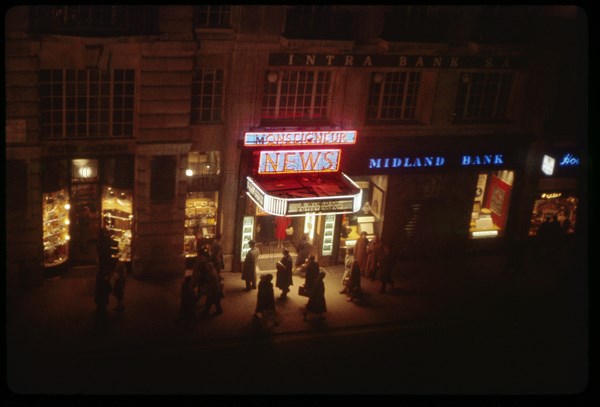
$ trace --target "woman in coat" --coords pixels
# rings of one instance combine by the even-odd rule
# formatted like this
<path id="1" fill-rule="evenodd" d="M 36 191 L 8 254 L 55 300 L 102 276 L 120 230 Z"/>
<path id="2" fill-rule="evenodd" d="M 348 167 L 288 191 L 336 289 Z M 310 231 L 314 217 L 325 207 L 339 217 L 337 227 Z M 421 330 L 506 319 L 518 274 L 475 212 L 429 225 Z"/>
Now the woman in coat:
<path id="1" fill-rule="evenodd" d="M 282 251 L 283 257 L 277 262 L 276 267 L 277 270 L 276 275 L 276 287 L 282 291 L 281 298 L 286 298 L 289 291 L 290 291 L 289 286 L 293 285 L 292 276 L 293 262 L 288 250 L 284 248 Z"/>
<path id="2" fill-rule="evenodd" d="M 314 282 L 309 292 L 309 299 L 304 312 L 304 321 L 307 321 L 307 313 L 317 314 L 319 320 L 326 319 L 322 314 L 327 311 L 326 305 L 325 294 L 324 280 L 326 273 L 324 272 L 320 272 Z"/>
<path id="3" fill-rule="evenodd" d="M 217 271 L 212 262 L 207 262 L 205 267 L 206 267 L 207 278 L 206 285 L 206 292 L 207 298 L 204 307 L 203 313 L 205 316 L 209 314 L 210 309 L 213 304 L 216 309 L 215 315 L 219 315 L 223 313 L 221 305 L 221 300 L 224 296 L 223 295 L 221 284 L 220 277 Z"/>
<path id="4" fill-rule="evenodd" d="M 272 281 L 273 276 L 269 273 L 261 276 L 260 281 L 258 285 L 257 298 L 257 302 L 254 317 L 258 318 L 260 313 L 263 315 L 275 312 L 275 306 L 274 293 Z"/>
<path id="5" fill-rule="evenodd" d="M 346 286 L 346 292 L 348 296 L 347 301 L 353 301 L 360 298 L 361 292 L 361 273 L 359 264 L 357 260 L 354 260 L 351 267 L 350 275 L 347 281 Z"/>

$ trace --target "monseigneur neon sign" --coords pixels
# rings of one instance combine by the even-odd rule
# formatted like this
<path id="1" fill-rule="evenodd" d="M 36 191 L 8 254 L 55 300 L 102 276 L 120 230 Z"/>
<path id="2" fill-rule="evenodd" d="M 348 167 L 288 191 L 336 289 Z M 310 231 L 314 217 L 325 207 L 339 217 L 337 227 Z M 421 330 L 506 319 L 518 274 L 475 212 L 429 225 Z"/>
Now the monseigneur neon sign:
<path id="1" fill-rule="evenodd" d="M 337 145 L 351 145 L 356 143 L 356 131 L 330 131 L 310 131 L 288 132 L 245 132 L 244 145 L 248 147 L 285 146 L 316 146 L 320 145 L 324 146 Z"/>
<path id="2" fill-rule="evenodd" d="M 339 170 L 339 166 L 341 154 L 341 150 L 338 149 L 328 150 L 289 150 L 267 151 L 260 151 L 258 174 L 272 174 L 318 172 L 334 172 Z"/>

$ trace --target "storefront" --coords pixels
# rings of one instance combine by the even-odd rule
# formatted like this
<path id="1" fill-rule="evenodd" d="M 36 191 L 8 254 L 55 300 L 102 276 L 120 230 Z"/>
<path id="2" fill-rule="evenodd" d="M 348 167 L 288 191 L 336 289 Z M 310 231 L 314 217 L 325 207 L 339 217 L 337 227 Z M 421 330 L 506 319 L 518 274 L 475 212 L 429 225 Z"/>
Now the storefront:
<path id="1" fill-rule="evenodd" d="M 82 152 L 72 157 L 44 157 L 41 166 L 42 183 L 43 251 L 43 264 L 47 275 L 54 275 L 66 271 L 68 267 L 97 264 L 97 246 L 102 229 L 108 230 L 118 249 L 113 256 L 125 262 L 130 268 L 133 222 L 133 155 L 126 154 L 109 157 Z M 51 147 L 47 147 L 51 154 L 55 150 Z"/>
<path id="2" fill-rule="evenodd" d="M 358 145 L 348 154 L 345 169 L 348 174 L 364 183 L 364 202 L 360 212 L 350 217 L 349 226 L 356 226 L 358 233 L 364 230 L 378 236 L 403 255 L 433 255 L 461 250 L 469 251 L 496 246 L 507 234 L 511 226 L 511 212 L 518 189 L 518 178 L 523 172 L 525 145 L 508 140 L 483 142 L 476 138 L 461 140 L 454 137 L 452 144 L 442 138 L 424 140 L 379 138 L 377 145 L 367 147 Z"/>
<path id="3" fill-rule="evenodd" d="M 187 185 L 184 231 L 184 254 L 186 258 L 186 267 L 192 267 L 199 251 L 208 248 L 218 233 L 219 227 L 218 223 L 219 215 L 219 191 L 221 187 L 220 168 L 220 151 L 210 151 L 208 152 L 189 152 L 188 157 L 188 162 L 186 170 Z"/>
<path id="4" fill-rule="evenodd" d="M 568 238 L 578 231 L 577 219 L 579 210 L 582 203 L 582 189 L 581 178 L 583 170 L 583 154 L 574 148 L 544 148 L 538 156 L 538 167 L 539 175 L 537 193 L 533 200 L 528 236 L 534 239 L 541 224 L 547 221 L 558 221 L 563 234 Z"/>
<path id="5" fill-rule="evenodd" d="M 238 222 L 241 226 L 237 244 L 240 264 L 249 248 L 248 241 L 255 240 L 261 252 L 279 258 L 282 247 L 288 247 L 293 252 L 301 238 L 306 235 L 315 255 L 321 264 L 336 262 L 340 243 L 338 236 L 341 229 L 343 216 L 357 212 L 362 204 L 362 190 L 353 179 L 340 171 L 340 163 L 346 147 L 356 142 L 356 131 L 333 130 L 303 131 L 269 131 L 249 132 L 245 134 L 244 151 L 242 155 L 243 183 L 240 188 L 245 191 L 246 198 Z"/>

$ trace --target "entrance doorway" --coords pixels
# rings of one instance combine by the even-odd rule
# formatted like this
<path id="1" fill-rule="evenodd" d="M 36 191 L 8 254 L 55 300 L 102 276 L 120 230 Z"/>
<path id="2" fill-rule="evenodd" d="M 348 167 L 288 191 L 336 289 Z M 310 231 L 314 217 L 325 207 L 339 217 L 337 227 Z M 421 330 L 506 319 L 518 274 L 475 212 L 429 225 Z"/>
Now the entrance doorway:
<path id="1" fill-rule="evenodd" d="M 71 184 L 71 212 L 70 217 L 73 221 L 71 223 L 71 248 L 72 246 L 71 261 L 71 265 L 88 265 L 97 263 L 97 249 L 100 227 L 100 189 L 98 183 Z"/>

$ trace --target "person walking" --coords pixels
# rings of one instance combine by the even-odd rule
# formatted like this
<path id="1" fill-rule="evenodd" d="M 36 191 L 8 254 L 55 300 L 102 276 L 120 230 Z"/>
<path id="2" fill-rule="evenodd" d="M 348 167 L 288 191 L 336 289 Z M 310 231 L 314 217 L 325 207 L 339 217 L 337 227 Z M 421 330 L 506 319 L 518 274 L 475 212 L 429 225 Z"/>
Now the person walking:
<path id="1" fill-rule="evenodd" d="M 210 260 L 213 264 L 216 271 L 219 276 L 224 267 L 224 264 L 221 240 L 222 242 L 222 234 L 218 233 L 212 243 L 209 250 Z"/>
<path id="2" fill-rule="evenodd" d="M 319 274 L 320 270 L 320 266 L 318 262 L 316 262 L 314 255 L 310 255 L 308 261 L 306 268 L 305 279 L 304 285 L 307 291 L 310 292 Z"/>
<path id="3" fill-rule="evenodd" d="M 346 284 L 346 293 L 348 296 L 347 301 L 351 302 L 360 299 L 362 293 L 361 290 L 361 270 L 358 262 L 355 258 L 352 263 L 351 268 L 350 274 Z"/>
<path id="4" fill-rule="evenodd" d="M 367 233 L 363 231 L 360 235 L 356 242 L 354 250 L 355 259 L 357 260 L 360 268 L 361 275 L 365 275 L 366 273 L 367 253 L 367 249 L 369 244 L 369 240 L 367 238 Z"/>
<path id="5" fill-rule="evenodd" d="M 381 281 L 380 293 L 385 293 L 386 285 L 389 284 L 393 289 L 393 279 L 392 274 L 395 263 L 395 257 L 391 251 L 391 247 L 387 244 L 383 246 L 383 253 L 380 260 L 379 277 L 380 283 Z"/>
<path id="6" fill-rule="evenodd" d="M 192 276 L 184 276 L 180 292 L 180 310 L 177 322 L 183 321 L 184 325 L 187 330 L 191 329 L 191 325 L 192 325 L 195 314 L 196 301 L 197 301 L 192 281 Z"/>
<path id="7" fill-rule="evenodd" d="M 99 320 L 103 320 L 106 316 L 106 312 L 109 302 L 109 298 L 112 288 L 110 280 L 110 275 L 107 271 L 100 269 L 97 273 L 96 278 L 95 293 L 96 313 Z"/>
<path id="8" fill-rule="evenodd" d="M 293 262 L 288 250 L 283 248 L 282 253 L 282 258 L 277 262 L 276 267 L 276 287 L 281 290 L 280 298 L 287 298 L 287 294 L 290 290 L 289 287 L 293 285 L 292 272 L 293 266 Z"/>
<path id="9" fill-rule="evenodd" d="M 245 281 L 245 291 L 249 291 L 252 289 L 256 289 L 256 266 L 260 253 L 258 249 L 255 244 L 255 240 L 250 240 L 248 244 L 250 248 L 245 257 L 242 268 L 242 274 L 241 278 Z"/>
<path id="10" fill-rule="evenodd" d="M 256 319 L 261 319 L 264 321 L 270 318 L 274 318 L 275 312 L 275 305 L 273 284 L 272 283 L 273 275 L 269 273 L 260 277 L 260 281 L 258 285 L 257 296 L 257 303 L 253 317 Z"/>
<path id="11" fill-rule="evenodd" d="M 304 233 L 297 247 L 297 252 L 298 256 L 297 256 L 295 264 L 295 268 L 297 269 L 302 267 L 306 261 L 310 253 L 310 249 L 311 247 L 307 233 Z"/>
<path id="12" fill-rule="evenodd" d="M 348 248 L 346 254 L 344 261 L 344 272 L 342 278 L 342 290 L 338 293 L 343 294 L 347 293 L 347 289 L 346 285 L 350 275 L 354 261 L 354 248 Z"/>
<path id="13" fill-rule="evenodd" d="M 373 281 L 377 278 L 378 270 L 380 264 L 380 260 L 383 252 L 383 248 L 382 244 L 377 235 L 374 235 L 373 238 L 369 243 L 367 247 L 366 272 L 366 277 Z"/>
<path id="14" fill-rule="evenodd" d="M 219 275 L 217 271 L 212 262 L 206 262 L 206 273 L 207 277 L 206 286 L 206 296 L 207 296 L 203 311 L 203 316 L 208 316 L 211 307 L 214 305 L 216 309 L 215 315 L 219 315 L 223 313 L 221 302 L 222 297 L 223 299 L 223 294 Z"/>
<path id="15" fill-rule="evenodd" d="M 323 272 L 319 272 L 319 273 L 312 286 L 309 292 L 309 299 L 303 314 L 303 320 L 308 321 L 307 314 L 313 314 L 317 315 L 317 320 L 323 320 L 326 318 L 322 315 L 327 311 L 325 293 L 324 279 L 327 273 Z"/>
<path id="16" fill-rule="evenodd" d="M 125 263 L 120 260 L 115 268 L 113 285 L 112 292 L 118 302 L 114 310 L 118 312 L 124 312 L 124 295 L 126 278 L 125 267 Z"/>
<path id="17" fill-rule="evenodd" d="M 115 256 L 118 250 L 118 243 L 113 240 L 108 229 L 103 228 L 100 234 L 98 243 L 97 250 L 99 269 L 107 274 L 111 274 L 115 268 L 116 260 Z"/>

